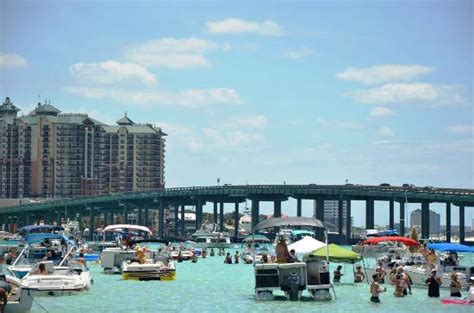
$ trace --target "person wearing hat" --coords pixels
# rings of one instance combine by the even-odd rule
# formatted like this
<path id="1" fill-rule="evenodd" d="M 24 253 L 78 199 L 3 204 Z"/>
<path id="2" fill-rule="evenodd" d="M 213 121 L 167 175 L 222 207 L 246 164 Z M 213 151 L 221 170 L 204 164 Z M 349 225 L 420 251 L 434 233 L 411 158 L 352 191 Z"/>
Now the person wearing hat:
<path id="1" fill-rule="evenodd" d="M 452 272 L 450 276 L 451 276 L 451 282 L 450 287 L 451 297 L 461 297 L 461 291 L 460 293 L 461 288 L 461 284 L 458 279 L 456 272 Z"/>
<path id="2" fill-rule="evenodd" d="M 437 272 L 436 273 L 436 269 L 433 269 L 431 273 L 431 275 L 425 282 L 425 284 L 428 284 L 428 296 L 431 297 L 439 297 L 440 295 L 439 290 L 440 286 L 442 283 L 441 278 L 436 276 Z"/>
<path id="3" fill-rule="evenodd" d="M 468 299 L 470 303 L 474 303 L 474 276 L 472 276 L 470 277 L 469 286 L 468 296 L 467 300 Z"/>

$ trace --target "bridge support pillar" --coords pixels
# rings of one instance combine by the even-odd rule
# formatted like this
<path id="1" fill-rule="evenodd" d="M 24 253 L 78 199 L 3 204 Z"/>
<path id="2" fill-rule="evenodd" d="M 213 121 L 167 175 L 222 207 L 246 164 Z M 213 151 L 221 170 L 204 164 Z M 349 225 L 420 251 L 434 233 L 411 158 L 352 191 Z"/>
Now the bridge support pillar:
<path id="1" fill-rule="evenodd" d="M 196 204 L 196 230 L 200 229 L 202 223 L 203 217 L 203 204 L 201 200 L 198 200 Z"/>
<path id="2" fill-rule="evenodd" d="M 465 242 L 465 207 L 464 205 L 460 205 L 459 208 L 459 242 L 462 244 L 466 243 Z"/>
<path id="3" fill-rule="evenodd" d="M 185 205 L 181 205 L 181 237 L 184 238 L 185 234 Z"/>
<path id="4" fill-rule="evenodd" d="M 237 242 L 239 234 L 239 202 L 235 202 L 234 209 L 234 241 Z"/>
<path id="5" fill-rule="evenodd" d="M 399 227 L 400 229 L 399 230 L 400 236 L 404 236 L 405 234 L 405 203 L 401 201 L 400 203 L 399 201 L 399 207 L 400 205 L 399 211 L 400 209 L 399 216 L 400 216 L 399 223 L 400 226 Z"/>
<path id="6" fill-rule="evenodd" d="M 421 202 L 421 238 L 424 239 L 429 239 L 430 235 L 430 230 L 429 232 L 430 227 L 429 223 L 430 217 L 429 206 L 429 202 L 425 201 Z"/>
<path id="7" fill-rule="evenodd" d="M 109 216 L 109 219 L 111 225 L 115 224 L 115 213 L 113 209 L 112 209 L 109 214 L 110 218 Z"/>
<path id="8" fill-rule="evenodd" d="M 259 201 L 254 199 L 255 200 L 251 200 L 252 202 L 252 209 L 251 216 L 252 220 L 251 222 L 252 226 L 252 230 L 259 222 Z"/>
<path id="9" fill-rule="evenodd" d="M 143 218 L 142 209 L 141 207 L 137 209 L 137 224 L 139 225 L 143 225 Z"/>
<path id="10" fill-rule="evenodd" d="M 179 205 L 174 204 L 174 222 L 175 220 L 174 227 L 174 236 L 177 238 L 179 235 L 178 224 L 179 226 Z"/>
<path id="11" fill-rule="evenodd" d="M 144 209 L 144 224 L 146 227 L 150 227 L 149 218 L 149 208 L 147 205 Z"/>
<path id="12" fill-rule="evenodd" d="M 394 229 L 394 200 L 390 200 L 389 203 L 389 229 L 392 230 Z"/>
<path id="13" fill-rule="evenodd" d="M 281 217 L 281 200 L 275 200 L 274 203 L 274 212 L 273 216 L 276 218 L 277 218 Z"/>
<path id="14" fill-rule="evenodd" d="M 346 202 L 346 226 L 346 239 L 349 244 L 351 237 L 352 224 L 351 203 L 351 199 L 347 199 Z"/>
<path id="15" fill-rule="evenodd" d="M 214 224 L 216 224 L 217 226 L 218 220 L 218 204 L 219 203 L 215 202 L 213 204 L 213 216 Z"/>
<path id="16" fill-rule="evenodd" d="M 158 203 L 159 217 L 159 237 L 162 238 L 164 237 L 164 203 L 163 199 L 160 199 Z"/>
<path id="17" fill-rule="evenodd" d="M 447 202 L 449 203 L 446 203 L 446 240 L 447 242 L 451 242 L 451 203 Z"/>
<path id="18" fill-rule="evenodd" d="M 61 211 L 57 210 L 59 211 L 56 211 L 56 224 L 58 225 L 62 225 L 62 222 Z"/>
<path id="19" fill-rule="evenodd" d="M 94 221 L 95 223 L 95 215 L 94 208 L 91 207 L 90 209 L 89 216 L 89 240 L 93 241 L 93 236 L 95 228 Z"/>
<path id="20" fill-rule="evenodd" d="M 367 199 L 366 202 L 366 229 L 374 229 L 374 200 L 372 199 Z"/>
<path id="21" fill-rule="evenodd" d="M 315 214 L 316 219 L 321 220 L 319 221 L 324 222 L 324 200 L 323 198 L 319 198 L 315 200 L 316 210 Z M 317 239 L 324 242 L 324 232 L 322 229 L 318 228 L 316 230 L 316 235 Z"/>
<path id="22" fill-rule="evenodd" d="M 302 215 L 302 199 L 300 198 L 295 199 L 297 200 L 297 217 L 301 217 Z"/>
<path id="23" fill-rule="evenodd" d="M 338 203 L 338 232 L 339 236 L 342 236 L 343 234 L 343 207 L 344 203 L 342 199 L 343 198 L 339 198 Z"/>
<path id="24" fill-rule="evenodd" d="M 220 202 L 219 213 L 219 228 L 221 232 L 224 231 L 224 203 L 222 202 Z"/>

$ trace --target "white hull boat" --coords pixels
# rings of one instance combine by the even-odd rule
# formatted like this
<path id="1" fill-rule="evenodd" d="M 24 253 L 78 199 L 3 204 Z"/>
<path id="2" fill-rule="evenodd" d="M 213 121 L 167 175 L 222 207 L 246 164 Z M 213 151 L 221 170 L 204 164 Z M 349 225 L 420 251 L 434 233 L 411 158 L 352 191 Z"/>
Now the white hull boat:
<path id="1" fill-rule="evenodd" d="M 71 261 L 68 266 L 53 266 L 53 262 L 41 262 L 35 265 L 32 269 L 21 281 L 23 285 L 31 289 L 35 289 L 34 294 L 39 296 L 48 295 L 52 295 L 56 296 L 61 295 L 70 295 L 90 289 L 92 282 L 92 276 L 89 270 L 83 265 L 77 262 Z M 38 268 L 40 263 L 45 264 L 47 274 L 37 274 Z"/>
<path id="2" fill-rule="evenodd" d="M 124 261 L 122 265 L 122 277 L 126 280 L 138 280 L 142 281 L 155 280 L 176 280 L 176 271 L 174 263 L 169 261 L 168 265 L 161 261 L 155 261 L 148 259 L 145 264 L 141 264 L 138 262 Z"/>

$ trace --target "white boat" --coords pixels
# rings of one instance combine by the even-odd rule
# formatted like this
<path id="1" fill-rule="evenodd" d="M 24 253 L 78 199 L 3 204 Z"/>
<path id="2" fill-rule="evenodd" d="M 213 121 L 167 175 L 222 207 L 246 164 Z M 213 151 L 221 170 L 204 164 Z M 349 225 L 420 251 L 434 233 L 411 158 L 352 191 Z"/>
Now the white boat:
<path id="1" fill-rule="evenodd" d="M 34 264 L 41 260 L 46 256 L 50 256 L 48 259 L 58 263 L 64 258 L 63 254 L 76 244 L 73 241 L 65 237 L 61 234 L 41 233 L 33 233 L 26 236 L 25 241 L 25 246 L 11 266 L 10 269 L 17 277 L 22 278 L 31 270 Z"/>
<path id="2" fill-rule="evenodd" d="M 273 291 L 283 291 L 288 300 L 300 300 L 303 290 L 308 290 L 314 300 L 324 301 L 333 299 L 330 293 L 331 284 L 330 284 L 328 267 L 326 261 L 322 261 L 315 259 L 311 259 L 305 262 L 281 263 L 273 263 L 255 264 L 255 296 L 257 300 L 274 300 Z M 255 226 L 252 231 L 254 235 L 261 230 L 280 227 L 297 227 L 301 226 L 310 227 L 324 228 L 324 224 L 320 221 L 312 218 L 294 217 L 288 217 L 284 218 L 274 218 L 263 221 Z"/>
<path id="3" fill-rule="evenodd" d="M 233 245 L 230 238 L 230 234 L 226 232 L 221 232 L 217 231 L 217 225 L 213 224 L 212 230 L 208 229 L 204 223 L 200 230 L 196 231 L 192 236 L 195 242 L 194 247 L 201 248 L 231 248 Z"/>
<path id="4" fill-rule="evenodd" d="M 122 269 L 122 263 L 127 260 L 135 260 L 135 251 L 129 248 L 131 247 L 129 246 L 122 245 L 118 247 L 110 247 L 106 248 L 102 251 L 101 258 L 101 265 L 105 273 L 120 273 Z M 148 235 L 152 235 L 152 231 L 147 227 L 138 225 L 124 224 L 117 224 L 113 225 L 109 225 L 103 229 L 104 237 L 105 239 L 105 233 L 107 232 L 127 230 L 132 230 L 145 232 Z"/>
<path id="5" fill-rule="evenodd" d="M 250 264 L 257 263 L 261 262 L 262 256 L 263 254 L 267 254 L 270 259 L 270 254 L 273 247 L 270 239 L 269 239 L 263 235 L 250 235 L 246 237 L 242 241 L 245 246 L 244 250 L 242 252 L 240 257 L 244 264 Z"/>
<path id="6" fill-rule="evenodd" d="M 123 262 L 122 267 L 122 275 L 123 279 L 128 280 L 138 280 L 142 281 L 155 280 L 176 280 L 176 271 L 175 267 L 174 262 L 170 261 L 169 262 L 151 259 L 147 259 L 145 264 L 141 264 L 135 261 L 128 260 Z"/>
<path id="7" fill-rule="evenodd" d="M 67 266 L 54 266 L 52 261 L 46 261 L 35 264 L 32 269 L 21 281 L 22 285 L 31 289 L 35 289 L 34 294 L 39 296 L 46 295 L 68 295 L 88 290 L 91 286 L 92 282 L 92 276 L 89 270 L 81 263 L 74 261 L 70 261 Z M 47 274 L 38 274 L 39 265 L 44 263 Z"/>
<path id="8" fill-rule="evenodd" d="M 6 281 L 10 290 L 7 295 L 7 304 L 5 308 L 5 312 L 12 313 L 17 313 L 30 311 L 31 309 L 34 297 L 33 290 L 22 285 L 20 280 L 14 276 L 14 273 L 9 270 L 5 265 L 1 265 L 0 271 L 0 275 L 1 279 Z"/>

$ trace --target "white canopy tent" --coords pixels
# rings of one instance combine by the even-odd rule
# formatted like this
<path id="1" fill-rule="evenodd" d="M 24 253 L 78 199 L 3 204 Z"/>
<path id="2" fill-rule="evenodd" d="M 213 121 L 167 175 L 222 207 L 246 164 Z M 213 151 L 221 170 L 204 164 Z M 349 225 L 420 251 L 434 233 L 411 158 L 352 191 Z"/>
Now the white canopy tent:
<path id="1" fill-rule="evenodd" d="M 303 254 L 310 253 L 320 248 L 325 246 L 325 243 L 324 243 L 313 238 L 308 236 L 307 236 L 302 239 L 293 243 L 287 247 L 290 252 L 293 248 L 297 254 Z"/>

